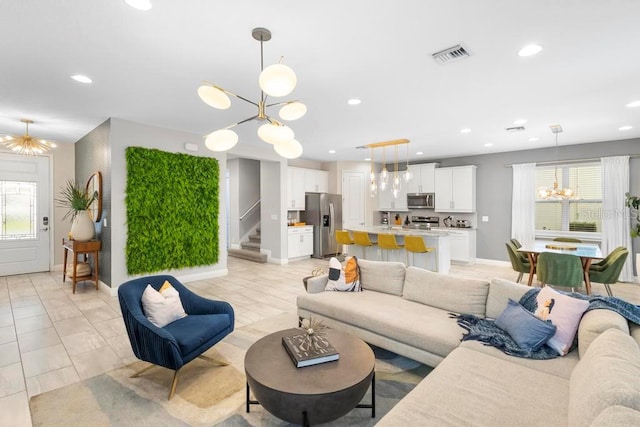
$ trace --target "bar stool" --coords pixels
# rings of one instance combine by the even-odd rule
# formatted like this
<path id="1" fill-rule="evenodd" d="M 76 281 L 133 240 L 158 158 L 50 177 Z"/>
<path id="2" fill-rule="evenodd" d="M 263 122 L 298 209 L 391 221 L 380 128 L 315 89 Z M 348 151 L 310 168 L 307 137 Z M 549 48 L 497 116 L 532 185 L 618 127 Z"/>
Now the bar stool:
<path id="1" fill-rule="evenodd" d="M 336 233 L 336 240 L 338 245 L 350 246 L 351 245 L 355 244 L 354 240 L 351 237 L 348 231 L 346 230 L 337 230 Z M 349 252 L 343 252 L 346 254 Z"/>
<path id="2" fill-rule="evenodd" d="M 386 261 L 389 261 L 389 251 L 396 251 L 401 249 L 405 244 L 398 244 L 396 240 L 396 236 L 392 234 L 382 233 L 378 235 L 378 247 L 382 250 L 381 254 L 381 258 L 384 253 L 387 252 L 387 257 Z"/>
<path id="3" fill-rule="evenodd" d="M 361 231 L 353 231 L 353 238 L 356 246 L 359 246 L 362 250 L 362 258 L 367 259 L 371 259 L 366 254 L 367 247 L 372 249 L 377 244 L 371 241 L 367 232 Z"/>
<path id="4" fill-rule="evenodd" d="M 417 236 L 407 235 L 404 240 L 405 244 L 406 264 L 409 265 L 408 260 L 408 255 L 410 251 L 412 254 L 412 264 L 416 253 L 425 253 L 432 252 L 435 248 L 427 247 L 425 245 L 424 240 L 421 236 Z M 436 263 L 437 266 L 437 260 Z"/>

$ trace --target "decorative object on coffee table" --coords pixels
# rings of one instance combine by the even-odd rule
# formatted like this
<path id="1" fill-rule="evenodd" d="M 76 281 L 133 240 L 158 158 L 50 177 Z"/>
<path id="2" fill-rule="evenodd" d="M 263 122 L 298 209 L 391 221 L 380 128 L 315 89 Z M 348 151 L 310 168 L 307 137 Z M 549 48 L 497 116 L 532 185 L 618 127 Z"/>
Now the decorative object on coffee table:
<path id="1" fill-rule="evenodd" d="M 294 364 L 297 368 L 338 360 L 340 355 L 327 339 L 326 325 L 325 327 L 320 320 L 304 319 L 304 325 L 293 334 L 282 337 L 282 343 Z"/>
<path id="2" fill-rule="evenodd" d="M 371 416 L 375 418 L 375 358 L 372 350 L 365 342 L 354 336 L 331 329 L 327 329 L 327 338 L 341 355 L 340 359 L 333 363 L 325 363 L 298 369 L 292 364 L 281 342 L 283 337 L 299 332 L 299 329 L 289 329 L 271 334 L 259 340 L 250 347 L 245 355 L 244 364 L 247 381 L 246 412 L 250 411 L 250 404 L 260 404 L 270 413 L 287 422 L 305 425 L 325 423 L 342 417 L 355 407 L 367 408 L 371 409 Z M 372 388 L 372 404 L 359 404 L 368 389 L 370 384 Z M 255 396 L 255 400 L 250 400 L 250 391 Z"/>

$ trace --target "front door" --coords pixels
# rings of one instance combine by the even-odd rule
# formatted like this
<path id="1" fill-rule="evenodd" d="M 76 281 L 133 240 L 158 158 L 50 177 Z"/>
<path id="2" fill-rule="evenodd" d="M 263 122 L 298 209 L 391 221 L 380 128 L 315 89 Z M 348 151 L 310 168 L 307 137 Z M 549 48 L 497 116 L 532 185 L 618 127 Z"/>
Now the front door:
<path id="1" fill-rule="evenodd" d="M 0 153 L 0 276 L 46 271 L 50 270 L 50 231 L 52 220 L 50 209 L 51 202 L 50 189 L 50 158 L 41 156 L 29 156 L 5 153 Z"/>

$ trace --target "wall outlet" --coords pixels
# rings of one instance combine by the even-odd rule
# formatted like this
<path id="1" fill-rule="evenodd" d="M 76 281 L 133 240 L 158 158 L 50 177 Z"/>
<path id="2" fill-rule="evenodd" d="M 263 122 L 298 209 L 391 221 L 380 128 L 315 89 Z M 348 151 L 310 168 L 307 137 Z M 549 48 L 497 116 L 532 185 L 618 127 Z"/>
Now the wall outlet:
<path id="1" fill-rule="evenodd" d="M 271 217 L 272 220 L 278 220 L 278 215 L 276 214 L 272 214 Z"/>
<path id="2" fill-rule="evenodd" d="M 103 227 L 107 228 L 108 227 L 107 218 L 104 218 L 103 221 Z"/>
<path id="3" fill-rule="evenodd" d="M 489 217 L 487 216 L 482 216 L 482 222 L 487 222 L 489 221 Z"/>

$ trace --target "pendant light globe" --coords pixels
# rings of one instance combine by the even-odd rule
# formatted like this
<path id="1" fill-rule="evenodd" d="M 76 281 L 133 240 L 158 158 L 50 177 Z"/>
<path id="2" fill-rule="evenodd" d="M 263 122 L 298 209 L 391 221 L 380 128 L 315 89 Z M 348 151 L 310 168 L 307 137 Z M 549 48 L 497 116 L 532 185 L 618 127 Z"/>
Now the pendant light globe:
<path id="1" fill-rule="evenodd" d="M 203 85 L 199 87 L 197 92 L 202 101 L 214 108 L 223 110 L 229 108 L 231 104 L 230 99 L 227 94 L 223 91 L 214 86 L 210 85 Z"/>
<path id="2" fill-rule="evenodd" d="M 275 123 L 265 123 L 259 127 L 257 132 L 259 137 L 265 142 L 273 144 L 292 141 L 295 136 L 293 130 L 287 126 Z"/>
<path id="3" fill-rule="evenodd" d="M 279 115 L 281 119 L 289 121 L 297 120 L 305 115 L 307 111 L 306 105 L 298 101 L 294 101 L 285 104 L 279 111 Z"/>
<path id="4" fill-rule="evenodd" d="M 289 67 L 283 64 L 274 64 L 264 69 L 260 74 L 259 79 L 259 86 L 267 95 L 274 97 L 280 97 L 288 95 L 294 90 L 297 82 L 297 78 L 295 72 Z"/>
<path id="5" fill-rule="evenodd" d="M 232 148 L 237 144 L 238 140 L 238 135 L 234 131 L 227 129 L 221 129 L 211 133 L 205 137 L 205 143 L 206 147 L 212 151 L 217 152 L 224 151 L 228 150 Z"/>
<path id="6" fill-rule="evenodd" d="M 292 138 L 291 140 L 283 142 L 279 142 L 274 144 L 274 149 L 278 155 L 287 159 L 293 159 L 297 158 L 301 156 L 303 152 L 303 148 L 300 142 Z"/>

